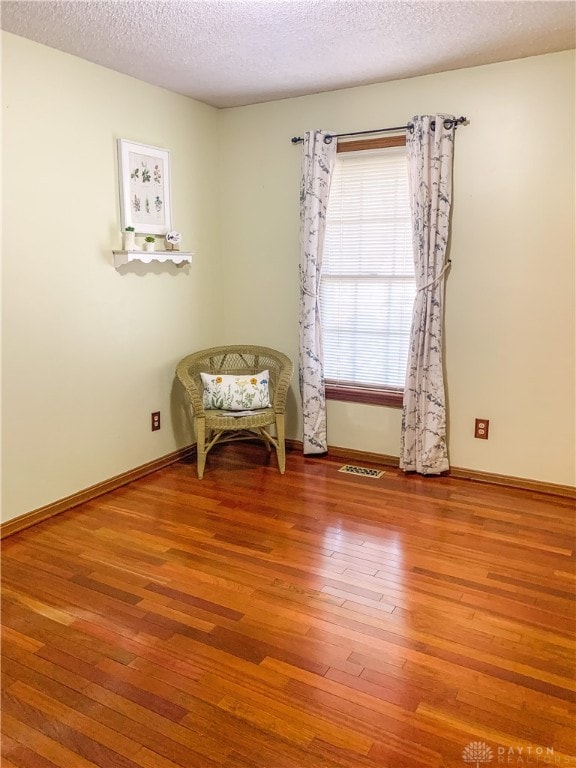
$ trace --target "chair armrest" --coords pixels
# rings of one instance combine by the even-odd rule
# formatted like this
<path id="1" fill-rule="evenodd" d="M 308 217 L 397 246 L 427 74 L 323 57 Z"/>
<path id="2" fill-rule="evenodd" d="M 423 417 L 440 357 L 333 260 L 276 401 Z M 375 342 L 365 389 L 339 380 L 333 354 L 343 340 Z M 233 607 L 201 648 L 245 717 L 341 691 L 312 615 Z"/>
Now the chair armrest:
<path id="1" fill-rule="evenodd" d="M 176 368 L 176 376 L 184 388 L 190 401 L 192 408 L 195 417 L 204 417 L 205 413 L 203 405 L 203 391 L 199 388 L 197 383 L 194 379 L 189 370 L 192 355 L 180 361 Z"/>
<path id="2" fill-rule="evenodd" d="M 288 390 L 293 372 L 293 363 L 289 358 L 285 357 L 283 364 L 278 377 L 274 391 L 272 405 L 275 413 L 280 414 L 284 413 L 286 408 L 286 403 Z"/>

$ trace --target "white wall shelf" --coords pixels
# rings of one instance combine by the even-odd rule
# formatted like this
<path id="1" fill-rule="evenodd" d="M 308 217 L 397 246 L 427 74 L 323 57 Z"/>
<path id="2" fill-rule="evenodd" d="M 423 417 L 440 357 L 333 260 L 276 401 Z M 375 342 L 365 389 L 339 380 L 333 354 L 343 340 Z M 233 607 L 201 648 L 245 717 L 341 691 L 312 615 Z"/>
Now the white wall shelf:
<path id="1" fill-rule="evenodd" d="M 192 252 L 156 250 L 152 251 L 136 250 L 131 251 L 121 250 L 113 250 L 114 260 L 114 265 L 116 268 L 134 261 L 139 261 L 148 264 L 153 261 L 164 262 L 172 262 L 180 266 L 192 262 Z"/>

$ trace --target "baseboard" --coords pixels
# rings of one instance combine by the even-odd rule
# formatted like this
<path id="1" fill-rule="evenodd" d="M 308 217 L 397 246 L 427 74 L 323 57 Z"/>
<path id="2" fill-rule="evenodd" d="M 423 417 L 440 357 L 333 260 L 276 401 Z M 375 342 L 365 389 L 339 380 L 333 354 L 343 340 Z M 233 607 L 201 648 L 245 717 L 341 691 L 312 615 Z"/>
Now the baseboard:
<path id="1" fill-rule="evenodd" d="M 328 452 L 325 454 L 321 454 L 317 457 L 337 458 L 347 462 L 363 462 L 398 468 L 399 462 L 398 457 L 381 454 L 362 451 L 334 446 L 328 446 Z M 296 440 L 286 439 L 286 449 L 293 450 L 302 451 L 303 445 L 302 441 Z M 314 455 L 309 455 L 308 458 L 314 458 Z"/>
<path id="2" fill-rule="evenodd" d="M 523 490 L 576 499 L 576 488 L 572 486 L 557 484 L 517 477 L 479 471 L 465 468 L 451 467 L 446 476 L 482 483 L 515 488 Z M 335 458 L 351 462 L 362 462 L 391 467 L 399 468 L 399 457 L 338 447 L 329 445 L 327 454 L 321 454 L 331 458 Z M 302 442 L 297 440 L 286 440 L 286 446 L 291 450 L 302 450 Z"/>
<path id="3" fill-rule="evenodd" d="M 195 454 L 196 447 L 193 445 L 173 452 L 74 494 L 35 510 L 10 520 L 0 525 L 0 540 L 83 503 L 92 500 L 109 492 Z"/>
<path id="4" fill-rule="evenodd" d="M 517 477 L 484 472 L 462 468 L 452 467 L 449 472 L 449 476 L 459 479 L 470 480 L 476 482 L 503 486 L 552 495 L 576 499 L 576 487 L 567 485 L 557 484 Z"/>

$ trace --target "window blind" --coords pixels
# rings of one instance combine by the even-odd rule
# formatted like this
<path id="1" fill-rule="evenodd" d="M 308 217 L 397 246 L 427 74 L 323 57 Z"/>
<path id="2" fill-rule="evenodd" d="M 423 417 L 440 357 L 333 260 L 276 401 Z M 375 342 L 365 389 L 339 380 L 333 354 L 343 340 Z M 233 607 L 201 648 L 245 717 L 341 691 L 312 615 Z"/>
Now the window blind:
<path id="1" fill-rule="evenodd" d="M 337 154 L 328 205 L 320 294 L 325 374 L 327 382 L 386 389 L 404 389 L 410 330 L 415 289 L 406 151 L 405 146 Z"/>

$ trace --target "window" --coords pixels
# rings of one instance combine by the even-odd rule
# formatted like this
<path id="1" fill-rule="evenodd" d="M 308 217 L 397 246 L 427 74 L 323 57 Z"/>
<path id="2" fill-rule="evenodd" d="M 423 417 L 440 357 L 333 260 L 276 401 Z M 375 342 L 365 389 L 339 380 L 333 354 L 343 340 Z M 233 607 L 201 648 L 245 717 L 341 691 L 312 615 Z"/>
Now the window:
<path id="1" fill-rule="evenodd" d="M 415 286 L 412 248 L 407 163 L 404 137 L 387 137 L 368 141 L 357 141 L 339 144 L 328 204 L 320 293 L 326 391 L 327 398 L 392 405 L 402 405 Z"/>

